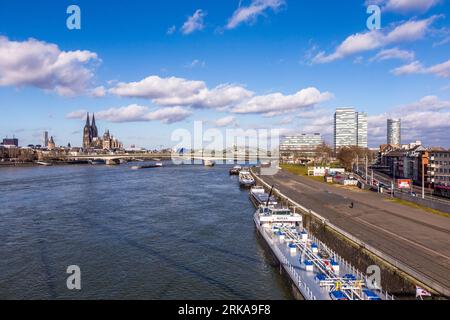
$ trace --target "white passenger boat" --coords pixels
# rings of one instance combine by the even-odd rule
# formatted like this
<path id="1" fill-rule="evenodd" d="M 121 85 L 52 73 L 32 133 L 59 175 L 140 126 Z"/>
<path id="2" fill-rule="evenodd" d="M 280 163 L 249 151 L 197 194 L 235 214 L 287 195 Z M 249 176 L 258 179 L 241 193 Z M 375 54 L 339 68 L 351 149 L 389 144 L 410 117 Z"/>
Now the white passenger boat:
<path id="1" fill-rule="evenodd" d="M 146 169 L 159 168 L 163 167 L 163 163 L 156 163 L 152 164 L 137 166 L 132 166 L 131 169 L 133 170 Z"/>
<path id="2" fill-rule="evenodd" d="M 40 161 L 35 162 L 39 165 L 44 166 L 52 166 L 52 163 Z"/>
<path id="3" fill-rule="evenodd" d="M 88 160 L 89 164 L 94 165 L 103 165 L 105 164 L 105 160 L 104 160 L 98 159 L 100 160 Z"/>
<path id="4" fill-rule="evenodd" d="M 367 289 L 364 275 L 360 273 L 326 246 L 308 233 L 302 226 L 302 216 L 287 209 L 282 209 L 271 207 L 267 207 L 263 205 L 258 208 L 254 215 L 254 222 L 257 229 L 295 286 L 304 298 L 308 300 L 378 300 L 387 299 L 389 295 L 383 296 L 381 291 Z"/>
<path id="5" fill-rule="evenodd" d="M 255 181 L 251 175 L 249 171 L 246 171 L 242 170 L 239 174 L 239 182 L 242 187 L 250 187 L 255 185 Z"/>

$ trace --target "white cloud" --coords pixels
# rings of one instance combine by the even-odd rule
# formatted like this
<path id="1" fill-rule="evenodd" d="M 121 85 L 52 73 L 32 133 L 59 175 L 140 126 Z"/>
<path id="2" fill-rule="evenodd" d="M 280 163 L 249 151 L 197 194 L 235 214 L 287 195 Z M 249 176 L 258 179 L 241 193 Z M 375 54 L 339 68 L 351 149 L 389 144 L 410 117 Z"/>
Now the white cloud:
<path id="1" fill-rule="evenodd" d="M 321 93 L 318 89 L 311 87 L 299 91 L 293 95 L 284 95 L 281 93 L 276 93 L 260 96 L 256 96 L 247 101 L 246 101 L 235 107 L 230 111 L 241 114 L 263 114 L 267 116 L 276 116 L 288 112 L 297 111 L 303 109 L 312 107 L 320 103 L 331 99 L 332 94 L 328 92 Z"/>
<path id="2" fill-rule="evenodd" d="M 171 107 L 169 108 L 164 108 L 153 111 L 147 114 L 147 118 L 150 120 L 158 120 L 164 123 L 169 124 L 170 124 L 182 121 L 188 118 L 192 113 L 191 111 L 181 107 Z"/>
<path id="3" fill-rule="evenodd" d="M 388 44 L 392 43 L 403 42 L 412 42 L 424 38 L 428 31 L 431 25 L 434 21 L 442 16 L 435 15 L 426 19 L 420 20 L 411 20 L 399 25 L 386 35 L 383 41 Z"/>
<path id="4" fill-rule="evenodd" d="M 413 111 L 438 111 L 448 109 L 449 112 L 450 110 L 450 101 L 442 100 L 440 100 L 437 96 L 431 95 L 430 96 L 426 96 L 422 98 L 418 101 L 402 107 L 396 109 L 401 112 L 406 111 L 404 112 Z"/>
<path id="5" fill-rule="evenodd" d="M 194 60 L 185 66 L 185 67 L 190 69 L 198 67 L 203 68 L 206 66 L 206 62 L 196 59 L 194 59 Z"/>
<path id="6" fill-rule="evenodd" d="M 91 90 L 91 95 L 94 97 L 103 97 L 105 96 L 107 92 L 104 86 L 100 86 Z"/>
<path id="7" fill-rule="evenodd" d="M 194 33 L 192 32 L 203 30 L 205 26 L 204 25 L 204 17 L 207 15 L 203 10 L 200 9 L 196 10 L 194 14 L 188 18 L 188 19 L 183 25 L 181 28 L 182 33 L 186 35 L 189 34 Z"/>
<path id="8" fill-rule="evenodd" d="M 373 61 L 381 61 L 394 59 L 405 60 L 409 61 L 414 59 L 416 57 L 415 56 L 414 52 L 405 50 L 402 50 L 398 48 L 392 48 L 390 49 L 386 49 L 379 52 L 376 56 L 371 59 Z"/>
<path id="9" fill-rule="evenodd" d="M 269 9 L 276 10 L 280 8 L 286 2 L 283 0 L 254 0 L 247 6 L 240 6 L 233 14 L 226 25 L 226 29 L 233 29 L 243 23 L 254 21 L 261 15 L 263 15 L 265 11 Z"/>
<path id="10" fill-rule="evenodd" d="M 169 35 L 171 35 L 175 33 L 177 29 L 175 25 L 171 25 L 173 26 L 169 27 L 166 33 Z"/>
<path id="11" fill-rule="evenodd" d="M 5 37 L 0 35 L 0 86 L 15 86 L 20 87 L 29 86 L 51 91 L 54 91 L 63 96 L 71 96 L 84 93 L 90 85 L 93 76 L 93 72 L 90 63 L 99 61 L 96 53 L 84 50 L 68 51 L 61 51 L 57 45 L 44 42 L 33 39 L 29 39 L 25 41 L 12 41 Z"/>
<path id="12" fill-rule="evenodd" d="M 292 117 L 286 117 L 282 118 L 280 121 L 279 120 L 277 124 L 280 125 L 288 125 L 293 123 L 294 118 Z"/>
<path id="13" fill-rule="evenodd" d="M 387 119 L 392 118 L 401 118 L 402 122 L 402 139 L 405 143 L 420 140 L 429 146 L 439 146 L 450 147 L 450 142 L 446 133 L 450 131 L 450 101 L 440 99 L 436 96 L 425 96 L 417 101 L 392 108 L 391 111 L 377 114 L 369 115 L 368 119 L 369 133 L 369 144 L 373 146 L 386 143 L 387 135 Z M 329 108 L 325 109 L 314 109 L 307 111 L 305 115 L 297 117 L 299 124 L 295 124 L 296 133 L 321 133 L 326 142 L 332 143 L 334 123 L 333 117 L 334 109 Z"/>
<path id="14" fill-rule="evenodd" d="M 386 123 L 388 118 L 401 118 L 402 122 L 402 140 L 405 142 L 420 140 L 426 144 L 435 146 L 439 145 L 444 146 L 449 146 L 448 136 L 443 133 L 450 131 L 450 101 L 442 100 L 435 96 L 425 96 L 418 101 L 402 106 L 394 108 L 391 112 L 370 116 L 368 120 L 370 139 L 371 144 L 378 143 L 386 143 Z"/>
<path id="15" fill-rule="evenodd" d="M 447 60 L 446 62 L 435 65 L 426 69 L 426 73 L 429 73 L 434 74 L 440 77 L 444 77 L 445 78 L 450 77 L 450 60 Z"/>
<path id="16" fill-rule="evenodd" d="M 148 107 L 133 104 L 128 106 L 119 108 L 112 108 L 105 110 L 96 112 L 96 118 L 99 120 L 103 120 L 111 122 L 115 122 L 119 123 L 126 122 L 131 122 L 148 121 L 147 116 L 149 111 Z"/>
<path id="17" fill-rule="evenodd" d="M 88 111 L 83 109 L 84 110 L 79 110 L 68 113 L 66 116 L 67 119 L 82 119 L 87 116 L 86 115 Z"/>
<path id="18" fill-rule="evenodd" d="M 419 61 L 415 61 L 411 63 L 410 63 L 394 69 L 393 71 L 392 69 L 392 73 L 396 75 L 403 75 L 408 74 L 421 73 L 423 70 L 424 69 L 422 65 Z"/>
<path id="19" fill-rule="evenodd" d="M 113 108 L 101 111 L 95 113 L 96 119 L 117 123 L 137 122 L 160 121 L 164 123 L 170 124 L 184 120 L 190 116 L 192 112 L 181 107 L 176 107 L 157 109 L 152 111 L 148 107 L 134 104 L 125 107 Z M 86 116 L 86 110 L 77 110 L 66 115 L 66 118 L 71 119 L 84 119 Z"/>
<path id="20" fill-rule="evenodd" d="M 320 133 L 325 136 L 329 136 L 333 133 L 334 129 L 334 125 L 333 114 L 329 113 L 330 114 L 320 114 L 318 113 L 316 118 L 312 119 L 311 119 L 303 126 L 302 127 L 302 132 L 311 134 L 314 133 Z"/>
<path id="21" fill-rule="evenodd" d="M 393 12 L 405 14 L 410 13 L 424 13 L 441 2 L 441 0 L 379 0 L 375 1 L 373 0 L 369 0 L 365 2 L 367 5 L 371 4 L 375 4 L 382 5 L 383 10 Z"/>
<path id="22" fill-rule="evenodd" d="M 210 90 L 203 81 L 196 81 L 173 77 L 163 78 L 156 76 L 150 76 L 138 82 L 120 83 L 108 91 L 111 93 L 122 97 L 143 98 L 150 99 L 155 103 L 162 106 L 187 106 L 195 108 L 204 108 L 223 109 L 234 105 L 243 100 L 249 98 L 254 94 L 241 86 L 228 84 L 222 84 Z"/>
<path id="23" fill-rule="evenodd" d="M 424 37 L 428 31 L 431 24 L 440 16 L 434 16 L 423 20 L 412 20 L 399 25 L 390 31 L 386 32 L 375 30 L 363 33 L 357 33 L 348 37 L 337 47 L 333 53 L 327 54 L 323 51 L 319 52 L 312 60 L 312 63 L 322 64 L 323 63 L 329 63 L 346 57 L 352 55 L 377 49 L 394 43 L 407 42 L 412 42 Z"/>
<path id="24" fill-rule="evenodd" d="M 235 117 L 231 116 L 227 116 L 222 118 L 221 118 L 215 121 L 214 124 L 215 126 L 220 127 L 226 127 L 231 125 L 235 123 Z"/>
<path id="25" fill-rule="evenodd" d="M 151 99 L 159 99 L 173 97 L 187 98 L 199 93 L 200 91 L 205 89 L 205 84 L 201 81 L 193 81 L 175 77 L 163 78 L 156 76 L 150 76 L 138 82 L 125 83 L 121 82 L 109 90 L 112 93 L 122 97 L 144 98 Z"/>
<path id="26" fill-rule="evenodd" d="M 296 112 L 300 113 L 311 112 L 315 106 L 332 98 L 332 94 L 328 92 L 321 92 L 313 87 L 303 89 L 292 95 L 285 95 L 281 93 L 274 93 L 266 95 L 258 95 L 242 86 L 230 84 L 221 84 L 211 89 L 202 81 L 197 81 L 174 77 L 162 78 L 158 76 L 150 76 L 138 82 L 120 83 L 108 90 L 109 93 L 122 97 L 147 99 L 161 107 L 185 107 L 195 109 L 213 109 L 221 112 L 225 111 L 237 114 L 260 114 L 266 117 L 272 117 L 288 113 Z M 231 116 L 220 120 L 216 125 L 226 124 L 233 119 Z"/>
<path id="27" fill-rule="evenodd" d="M 419 61 L 415 61 L 411 63 L 397 68 L 391 71 L 393 74 L 397 75 L 420 74 L 433 74 L 439 77 L 446 78 L 450 77 L 450 59 L 444 62 L 430 67 L 424 67 Z"/>

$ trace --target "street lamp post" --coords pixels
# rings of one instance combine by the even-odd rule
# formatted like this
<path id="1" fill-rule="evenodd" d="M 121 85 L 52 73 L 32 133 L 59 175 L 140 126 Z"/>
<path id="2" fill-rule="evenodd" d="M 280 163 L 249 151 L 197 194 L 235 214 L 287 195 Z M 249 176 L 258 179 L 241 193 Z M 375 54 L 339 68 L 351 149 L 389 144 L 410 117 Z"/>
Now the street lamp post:
<path id="1" fill-rule="evenodd" d="M 356 168 L 357 166 L 356 173 L 359 174 L 359 156 L 357 153 Z"/>
<path id="2" fill-rule="evenodd" d="M 393 178 L 391 192 L 391 197 L 394 198 L 394 194 L 395 182 L 396 174 L 395 176 L 396 165 L 396 161 L 394 158 L 393 165 Z"/>
<path id="3" fill-rule="evenodd" d="M 425 199 L 425 171 L 424 173 L 425 169 L 425 165 L 422 157 L 422 199 Z"/>
<path id="4" fill-rule="evenodd" d="M 374 173 L 372 168 L 371 171 L 371 183 L 370 183 L 373 187 L 374 181 Z"/>
<path id="5" fill-rule="evenodd" d="M 365 172 L 366 184 L 368 184 L 368 157 L 366 154 L 365 163 Z"/>

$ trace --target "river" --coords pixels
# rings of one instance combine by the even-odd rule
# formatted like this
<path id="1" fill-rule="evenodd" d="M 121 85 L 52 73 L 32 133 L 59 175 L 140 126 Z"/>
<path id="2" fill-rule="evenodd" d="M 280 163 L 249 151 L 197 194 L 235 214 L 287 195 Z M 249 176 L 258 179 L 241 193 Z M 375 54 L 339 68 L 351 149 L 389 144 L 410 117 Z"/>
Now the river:
<path id="1" fill-rule="evenodd" d="M 137 170 L 131 170 L 131 164 L 114 167 L 89 165 L 16 168 L 0 168 L 0 299 L 292 299 L 288 287 L 277 271 L 254 228 L 252 217 L 254 210 L 246 191 L 239 188 L 237 178 L 229 176 L 227 165 L 208 168 L 201 166 L 177 166 L 166 163 L 164 168 Z M 68 265 L 78 265 L 81 270 L 81 290 L 68 290 L 66 283 Z"/>

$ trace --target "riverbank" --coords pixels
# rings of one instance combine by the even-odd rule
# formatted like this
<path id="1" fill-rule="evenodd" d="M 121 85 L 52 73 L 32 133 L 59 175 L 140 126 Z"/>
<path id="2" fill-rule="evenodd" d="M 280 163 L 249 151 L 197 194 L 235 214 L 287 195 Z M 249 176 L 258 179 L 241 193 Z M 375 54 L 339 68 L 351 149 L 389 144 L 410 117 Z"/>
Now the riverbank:
<path id="1" fill-rule="evenodd" d="M 437 294 L 449 295 L 450 278 L 448 271 L 449 248 L 443 244 L 448 241 L 448 233 L 450 229 L 450 223 L 447 218 L 426 214 L 419 210 L 388 202 L 380 202 L 376 195 L 369 193 L 357 193 L 319 183 L 307 178 L 281 171 L 275 176 L 261 177 L 269 186 L 276 185 L 276 191 L 285 201 L 302 210 L 309 219 L 311 229 L 317 237 L 363 271 L 371 264 L 383 265 L 383 287 L 396 296 L 414 296 L 416 284 L 426 288 Z M 353 208 L 349 205 L 353 201 Z M 335 236 L 341 234 L 341 238 Z"/>

